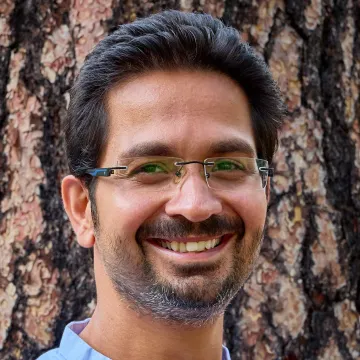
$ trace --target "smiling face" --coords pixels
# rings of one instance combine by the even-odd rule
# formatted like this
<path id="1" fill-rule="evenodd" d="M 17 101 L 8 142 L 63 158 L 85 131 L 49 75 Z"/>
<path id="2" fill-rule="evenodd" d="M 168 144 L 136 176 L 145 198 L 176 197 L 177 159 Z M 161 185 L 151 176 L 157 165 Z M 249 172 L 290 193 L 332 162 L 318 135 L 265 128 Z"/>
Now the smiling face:
<path id="1" fill-rule="evenodd" d="M 186 173 L 175 187 L 165 191 L 145 192 L 115 177 L 97 178 L 95 196 L 98 222 L 96 232 L 96 248 L 108 276 L 120 296 L 128 300 L 141 312 L 149 312 L 157 318 L 192 324 L 208 321 L 221 313 L 249 276 L 259 251 L 266 214 L 267 202 L 265 190 L 229 192 L 207 188 L 201 164 L 186 164 Z M 247 98 L 239 86 L 225 75 L 202 71 L 157 71 L 141 75 L 111 90 L 107 99 L 107 108 L 109 125 L 107 143 L 101 157 L 99 167 L 110 167 L 120 165 L 119 159 L 135 156 L 170 156 L 190 160 L 202 161 L 210 157 L 238 156 L 251 157 L 256 156 L 255 141 Z"/>

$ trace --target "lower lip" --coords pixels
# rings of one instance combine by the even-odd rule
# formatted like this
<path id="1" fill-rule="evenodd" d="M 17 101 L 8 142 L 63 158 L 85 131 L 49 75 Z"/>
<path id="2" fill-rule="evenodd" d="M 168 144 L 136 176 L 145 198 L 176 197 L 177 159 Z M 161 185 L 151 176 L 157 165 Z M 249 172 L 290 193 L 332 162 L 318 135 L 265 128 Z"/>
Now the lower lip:
<path id="1" fill-rule="evenodd" d="M 221 241 L 219 245 L 211 249 L 205 251 L 199 252 L 186 252 L 182 253 L 173 251 L 162 247 L 156 240 L 148 239 L 147 242 L 154 246 L 159 252 L 167 256 L 179 261 L 200 261 L 212 259 L 219 255 L 220 252 L 231 242 L 236 239 L 237 235 L 229 236 L 225 239 Z"/>

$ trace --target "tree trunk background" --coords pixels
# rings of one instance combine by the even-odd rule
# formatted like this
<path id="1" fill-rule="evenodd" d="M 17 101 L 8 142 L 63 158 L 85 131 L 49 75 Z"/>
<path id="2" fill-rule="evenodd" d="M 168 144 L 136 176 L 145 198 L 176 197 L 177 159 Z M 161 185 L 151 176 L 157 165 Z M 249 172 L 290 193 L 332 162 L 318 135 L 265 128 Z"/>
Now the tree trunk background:
<path id="1" fill-rule="evenodd" d="M 266 234 L 259 264 L 244 288 L 234 300 L 225 317 L 225 341 L 234 359 L 359 359 L 360 355 L 360 109 L 359 101 L 360 77 L 360 2 L 356 0 L 222 0 L 171 0 L 150 2 L 145 0 L 0 0 L 0 181 L 0 359 L 33 359 L 46 350 L 58 344 L 64 327 L 69 321 L 88 317 L 95 306 L 91 256 L 78 246 L 62 207 L 59 188 L 61 179 L 67 170 L 64 158 L 63 121 L 69 99 L 69 89 L 86 55 L 98 41 L 118 25 L 166 8 L 205 11 L 238 28 L 244 38 L 264 56 L 284 94 L 290 113 L 280 137 L 280 148 L 275 160 L 276 174 L 274 179 Z"/>

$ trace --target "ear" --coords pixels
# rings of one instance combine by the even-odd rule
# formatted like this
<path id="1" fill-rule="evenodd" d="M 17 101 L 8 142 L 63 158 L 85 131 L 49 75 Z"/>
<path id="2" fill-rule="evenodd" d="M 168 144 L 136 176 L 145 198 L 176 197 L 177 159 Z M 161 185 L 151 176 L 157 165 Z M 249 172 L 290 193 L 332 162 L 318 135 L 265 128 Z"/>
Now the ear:
<path id="1" fill-rule="evenodd" d="M 68 175 L 63 179 L 61 188 L 64 207 L 72 225 L 73 229 L 76 234 L 78 243 L 83 247 L 87 248 L 91 248 L 95 242 L 94 229 L 91 214 L 91 205 L 88 192 L 81 180 L 71 175 Z"/>

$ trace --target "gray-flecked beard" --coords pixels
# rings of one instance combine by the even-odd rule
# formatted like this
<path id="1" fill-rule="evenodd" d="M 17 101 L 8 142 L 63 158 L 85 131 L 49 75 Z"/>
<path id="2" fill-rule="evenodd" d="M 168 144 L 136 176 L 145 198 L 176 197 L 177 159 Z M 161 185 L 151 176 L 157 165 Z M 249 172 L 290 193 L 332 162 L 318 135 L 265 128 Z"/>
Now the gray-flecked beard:
<path id="1" fill-rule="evenodd" d="M 208 219 L 203 225 L 188 223 L 184 222 L 162 223 L 141 228 L 136 237 L 137 243 L 143 256 L 141 263 L 136 263 L 127 249 L 130 239 L 112 238 L 106 236 L 100 240 L 99 232 L 97 244 L 106 271 L 110 278 L 115 289 L 121 298 L 125 299 L 136 312 L 143 315 L 150 315 L 157 319 L 170 323 L 198 327 L 213 321 L 224 313 L 228 304 L 244 284 L 251 272 L 258 256 L 262 237 L 262 229 L 255 232 L 250 241 L 253 246 L 245 251 L 243 238 L 245 233 L 242 221 L 238 220 L 225 220 L 217 217 L 216 219 Z M 233 267 L 227 277 L 222 279 L 218 278 L 206 279 L 206 285 L 200 286 L 186 284 L 182 287 L 181 280 L 186 279 L 190 276 L 197 276 L 214 271 L 219 264 L 207 265 L 195 264 L 177 268 L 176 274 L 181 276 L 175 285 L 157 274 L 152 264 L 148 259 L 148 255 L 141 241 L 147 237 L 161 237 L 166 238 L 165 233 L 171 238 L 175 235 L 182 237 L 190 234 L 211 236 L 228 230 L 239 235 L 231 254 Z"/>

